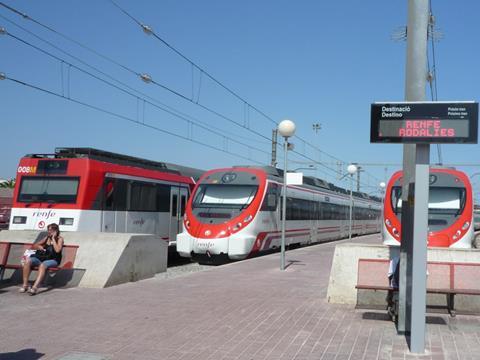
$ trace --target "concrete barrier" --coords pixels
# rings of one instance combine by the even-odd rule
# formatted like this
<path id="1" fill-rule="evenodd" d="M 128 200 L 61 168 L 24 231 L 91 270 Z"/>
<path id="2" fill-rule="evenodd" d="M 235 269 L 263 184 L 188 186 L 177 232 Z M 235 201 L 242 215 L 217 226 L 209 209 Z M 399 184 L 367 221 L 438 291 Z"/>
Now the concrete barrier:
<path id="1" fill-rule="evenodd" d="M 83 271 L 82 277 L 78 281 L 78 287 L 101 288 L 152 277 L 157 273 L 167 271 L 168 243 L 157 236 L 137 234 L 103 233 L 62 232 L 66 244 L 79 245 L 75 260 L 74 268 Z M 33 231 L 0 231 L 0 241 L 15 242 L 34 242 L 42 238 L 45 234 Z"/>
<path id="2" fill-rule="evenodd" d="M 358 261 L 361 258 L 372 259 L 390 259 L 394 256 L 399 254 L 399 247 L 380 245 L 345 243 L 336 246 L 332 264 L 327 295 L 327 301 L 331 303 L 347 304 L 356 305 L 373 305 L 386 304 L 385 299 L 386 292 L 379 291 L 375 292 L 371 291 L 356 291 L 355 286 L 357 281 Z M 480 250 L 476 249 L 429 248 L 427 257 L 428 261 L 458 262 L 473 263 L 480 263 Z M 470 295 L 457 295 L 455 298 L 455 306 L 458 311 L 469 312 L 480 312 L 480 296 Z M 427 305 L 445 305 L 446 299 L 445 295 L 428 295 L 427 300 Z"/>

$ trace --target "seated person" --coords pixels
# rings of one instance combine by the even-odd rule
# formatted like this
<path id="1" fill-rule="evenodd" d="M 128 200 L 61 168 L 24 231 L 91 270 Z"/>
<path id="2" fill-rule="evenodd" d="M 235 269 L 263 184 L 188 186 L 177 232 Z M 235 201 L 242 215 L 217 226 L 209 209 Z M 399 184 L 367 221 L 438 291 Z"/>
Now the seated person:
<path id="1" fill-rule="evenodd" d="M 397 256 L 395 256 L 390 260 L 388 274 L 387 274 L 389 281 L 389 286 L 395 289 L 398 289 L 399 285 L 399 272 L 400 258 Z"/>
<path id="2" fill-rule="evenodd" d="M 32 249 L 38 250 L 26 260 L 23 267 L 23 284 L 19 291 L 23 293 L 27 292 L 31 295 L 36 295 L 39 284 L 43 281 L 47 269 L 51 267 L 56 267 L 60 265 L 62 257 L 62 251 L 64 240 L 60 235 L 59 226 L 54 223 L 47 225 L 48 235 L 39 242 L 32 245 Z M 32 287 L 28 289 L 28 281 L 31 270 L 31 268 L 37 266 L 38 266 L 38 275 Z"/>
<path id="3" fill-rule="evenodd" d="M 400 260 L 399 256 L 394 256 L 390 261 L 387 275 L 389 282 L 389 286 L 395 290 L 398 290 L 399 286 L 399 272 Z M 388 290 L 387 299 L 386 297 L 387 302 L 387 306 L 389 315 L 393 318 L 395 316 L 394 305 L 394 290 Z"/>

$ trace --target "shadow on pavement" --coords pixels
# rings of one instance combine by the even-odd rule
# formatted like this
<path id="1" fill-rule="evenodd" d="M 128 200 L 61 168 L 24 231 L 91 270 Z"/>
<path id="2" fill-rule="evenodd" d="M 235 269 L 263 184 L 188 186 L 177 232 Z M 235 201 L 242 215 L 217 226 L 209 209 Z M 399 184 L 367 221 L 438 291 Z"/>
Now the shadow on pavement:
<path id="1" fill-rule="evenodd" d="M 30 349 L 24 349 L 17 352 L 0 353 L 0 360 L 34 360 L 42 358 L 42 357 L 46 354 L 37 352 L 36 349 L 28 348 Z"/>
<path id="2" fill-rule="evenodd" d="M 305 266 L 305 264 L 300 261 L 296 260 L 287 260 L 288 263 L 285 265 L 285 269 L 291 266 L 292 265 L 300 265 Z"/>
<path id="3" fill-rule="evenodd" d="M 362 315 L 362 319 L 366 320 L 370 320 L 387 321 L 392 322 L 392 321 L 389 315 L 385 312 L 386 313 L 374 312 L 364 312 Z"/>

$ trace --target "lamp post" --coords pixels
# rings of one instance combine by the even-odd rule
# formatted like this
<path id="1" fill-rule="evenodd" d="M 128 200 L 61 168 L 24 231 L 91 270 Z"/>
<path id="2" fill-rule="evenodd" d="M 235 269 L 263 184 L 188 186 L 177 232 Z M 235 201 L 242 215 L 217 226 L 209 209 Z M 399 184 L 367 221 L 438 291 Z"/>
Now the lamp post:
<path id="1" fill-rule="evenodd" d="M 347 168 L 347 170 L 350 176 L 350 197 L 349 218 L 349 240 L 351 240 L 352 234 L 352 218 L 353 198 L 353 177 L 354 175 L 357 171 L 357 166 L 353 164 L 350 164 Z"/>
<path id="2" fill-rule="evenodd" d="M 296 128 L 296 126 L 294 122 L 290 120 L 282 120 L 278 126 L 278 130 L 280 135 L 284 137 L 284 167 L 283 192 L 282 213 L 281 236 L 281 263 L 280 270 L 284 271 L 285 267 L 285 237 L 286 217 L 287 183 L 287 173 L 288 165 L 287 158 L 289 146 L 288 142 L 288 138 L 294 135 Z"/>

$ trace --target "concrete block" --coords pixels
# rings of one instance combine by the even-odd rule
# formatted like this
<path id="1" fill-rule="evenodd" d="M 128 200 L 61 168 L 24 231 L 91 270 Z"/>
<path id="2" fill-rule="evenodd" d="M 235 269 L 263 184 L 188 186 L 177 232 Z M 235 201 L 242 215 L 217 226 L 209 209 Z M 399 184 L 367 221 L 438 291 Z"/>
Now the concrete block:
<path id="1" fill-rule="evenodd" d="M 71 275 L 79 287 L 101 288 L 152 277 L 157 273 L 166 271 L 167 266 L 168 244 L 158 236 L 138 234 L 112 233 L 97 233 L 66 232 L 62 233 L 66 244 L 79 245 L 74 265 L 74 269 L 81 269 L 83 273 L 80 278 L 74 274 L 58 274 L 63 278 L 63 283 Z M 0 231 L 0 241 L 17 242 L 35 242 L 45 235 L 34 231 Z"/>

